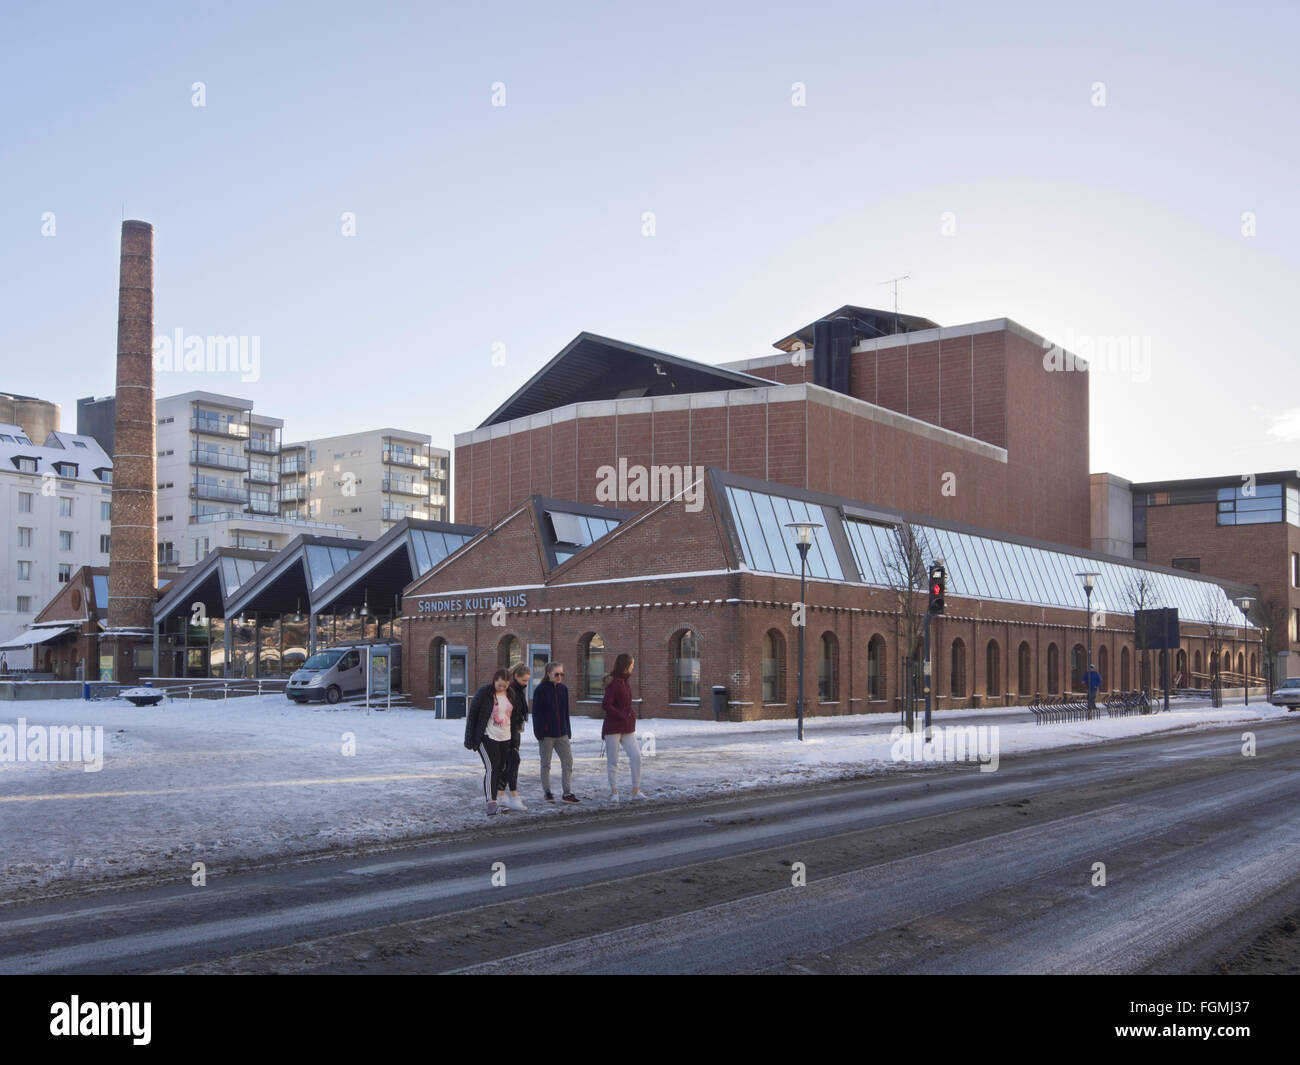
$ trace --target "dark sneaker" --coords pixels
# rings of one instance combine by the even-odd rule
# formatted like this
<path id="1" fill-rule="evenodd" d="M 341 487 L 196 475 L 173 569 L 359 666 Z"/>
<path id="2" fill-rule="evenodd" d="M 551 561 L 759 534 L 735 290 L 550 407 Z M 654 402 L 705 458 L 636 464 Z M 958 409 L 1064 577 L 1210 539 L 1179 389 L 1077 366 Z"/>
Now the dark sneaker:
<path id="1" fill-rule="evenodd" d="M 486 815 L 491 816 L 498 814 L 498 803 L 489 799 L 486 803 Z"/>
<path id="2" fill-rule="evenodd" d="M 562 796 L 562 802 L 570 804 L 578 804 L 580 800 L 573 794 L 569 793 Z"/>
<path id="3" fill-rule="evenodd" d="M 546 791 L 544 794 L 545 801 L 550 802 L 554 802 L 554 796 L 550 791 Z"/>

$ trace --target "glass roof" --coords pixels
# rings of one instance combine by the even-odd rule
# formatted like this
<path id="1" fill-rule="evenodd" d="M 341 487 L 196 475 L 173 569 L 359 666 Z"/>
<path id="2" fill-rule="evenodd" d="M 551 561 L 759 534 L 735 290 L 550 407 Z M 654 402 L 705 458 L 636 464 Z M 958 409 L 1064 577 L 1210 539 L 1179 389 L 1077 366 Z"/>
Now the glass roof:
<path id="1" fill-rule="evenodd" d="M 742 541 L 742 550 L 749 565 L 759 571 L 798 575 L 800 571 L 799 554 L 794 541 L 794 530 L 786 527 L 794 521 L 810 521 L 818 523 L 808 555 L 807 568 L 808 575 L 829 579 L 844 579 L 844 573 L 830 537 L 829 529 L 832 518 L 825 507 L 783 497 L 728 487 L 727 492 Z"/>
<path id="2" fill-rule="evenodd" d="M 360 553 L 362 549 L 310 544 L 306 548 L 306 557 L 310 587 L 314 590 L 344 567 Z"/>
<path id="3" fill-rule="evenodd" d="M 555 511 L 546 511 L 554 536 L 552 546 L 558 563 L 563 562 L 619 526 L 619 519 L 591 516 Z"/>
<path id="4" fill-rule="evenodd" d="M 416 566 L 417 576 L 424 574 L 470 539 L 471 535 L 428 530 L 410 529 L 410 535 L 416 558 Z"/>
<path id="5" fill-rule="evenodd" d="M 948 574 L 948 590 L 953 596 L 1084 610 L 1086 601 L 1079 572 L 1097 572 L 1091 605 L 1093 609 L 1131 615 L 1140 591 L 1144 608 L 1176 607 L 1182 620 L 1242 626 L 1245 619 L 1221 586 L 1208 581 L 1150 570 L 1120 561 L 1100 560 L 1057 550 L 1020 545 L 990 537 L 914 524 L 923 566 L 942 558 Z M 838 509 L 729 486 L 727 492 L 746 565 L 754 571 L 798 575 L 799 561 L 788 523 L 797 519 L 821 522 L 808 559 L 808 574 L 890 588 L 898 582 L 890 574 L 905 572 L 905 557 L 897 526 L 841 517 Z M 859 573 L 844 574 L 829 531 L 833 523 L 841 524 Z"/>
<path id="6" fill-rule="evenodd" d="M 241 586 L 254 576 L 266 562 L 262 560 L 246 559 L 227 556 L 221 556 L 222 575 L 225 586 L 225 594 L 228 598 Z"/>

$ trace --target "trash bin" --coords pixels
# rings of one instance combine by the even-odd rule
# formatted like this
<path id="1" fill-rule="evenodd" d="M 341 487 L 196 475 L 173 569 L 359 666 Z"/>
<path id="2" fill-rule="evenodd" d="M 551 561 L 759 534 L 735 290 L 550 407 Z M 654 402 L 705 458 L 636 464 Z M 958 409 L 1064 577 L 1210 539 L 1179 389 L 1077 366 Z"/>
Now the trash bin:
<path id="1" fill-rule="evenodd" d="M 728 698 L 729 695 L 727 687 L 719 685 L 712 686 L 713 710 L 716 721 L 723 720 L 727 712 Z"/>

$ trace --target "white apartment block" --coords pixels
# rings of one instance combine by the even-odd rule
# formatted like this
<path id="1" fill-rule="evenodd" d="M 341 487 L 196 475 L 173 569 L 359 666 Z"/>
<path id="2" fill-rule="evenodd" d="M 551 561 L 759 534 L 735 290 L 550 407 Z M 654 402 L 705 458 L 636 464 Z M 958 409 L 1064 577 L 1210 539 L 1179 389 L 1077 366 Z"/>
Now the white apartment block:
<path id="1" fill-rule="evenodd" d="M 282 516 L 345 524 L 364 539 L 377 539 L 403 518 L 449 521 L 449 451 L 431 446 L 431 436 L 390 428 L 383 428 L 283 445 L 282 452 L 280 494 Z"/>
<path id="2" fill-rule="evenodd" d="M 202 391 L 193 391 L 156 400 L 157 427 L 158 539 L 160 564 L 190 567 L 218 546 L 278 551 L 296 536 L 305 533 L 355 537 L 356 523 L 302 518 L 283 512 L 281 497 L 281 446 L 282 420 L 254 413 L 252 400 Z"/>
<path id="3" fill-rule="evenodd" d="M 82 565 L 107 566 L 109 551 L 112 460 L 93 437 L 52 431 L 40 447 L 17 425 L 0 423 L 0 518 L 3 522 L 3 565 L 0 569 L 0 642 L 19 634 Z M 31 650 L 5 651 L 5 662 L 11 669 L 31 667 Z"/>

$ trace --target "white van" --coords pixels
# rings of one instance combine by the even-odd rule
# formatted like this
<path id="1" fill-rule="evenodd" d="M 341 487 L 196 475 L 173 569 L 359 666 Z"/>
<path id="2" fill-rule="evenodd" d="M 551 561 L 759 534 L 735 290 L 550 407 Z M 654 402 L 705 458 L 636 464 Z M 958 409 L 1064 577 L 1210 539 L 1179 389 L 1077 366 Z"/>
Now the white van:
<path id="1" fill-rule="evenodd" d="M 364 648 L 352 646 L 333 648 L 317 652 L 306 660 L 301 668 L 292 674 L 286 687 L 286 697 L 298 703 L 323 700 L 331 704 L 337 703 L 345 696 L 363 694 L 366 687 L 366 661 Z"/>

